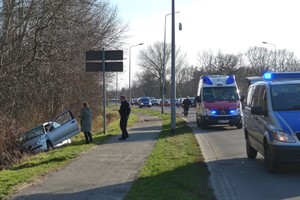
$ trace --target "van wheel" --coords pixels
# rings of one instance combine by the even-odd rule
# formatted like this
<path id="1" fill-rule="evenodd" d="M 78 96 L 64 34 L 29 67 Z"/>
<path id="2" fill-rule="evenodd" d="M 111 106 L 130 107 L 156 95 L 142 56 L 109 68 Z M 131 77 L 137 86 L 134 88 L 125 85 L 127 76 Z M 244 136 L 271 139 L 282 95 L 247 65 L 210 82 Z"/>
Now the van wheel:
<path id="1" fill-rule="evenodd" d="M 274 157 L 271 151 L 270 150 L 268 145 L 265 145 L 264 154 L 264 162 L 266 170 L 271 173 L 275 173 L 279 171 L 279 167 L 277 163 L 274 161 Z"/>
<path id="2" fill-rule="evenodd" d="M 47 145 L 47 151 L 48 151 L 54 148 L 52 144 L 48 139 L 46 143 Z"/>
<path id="3" fill-rule="evenodd" d="M 246 147 L 247 157 L 250 159 L 255 159 L 257 156 L 257 151 L 251 146 L 248 137 L 246 140 Z"/>
<path id="4" fill-rule="evenodd" d="M 236 125 L 237 129 L 242 129 L 243 125 L 241 122 L 240 124 L 238 124 Z"/>

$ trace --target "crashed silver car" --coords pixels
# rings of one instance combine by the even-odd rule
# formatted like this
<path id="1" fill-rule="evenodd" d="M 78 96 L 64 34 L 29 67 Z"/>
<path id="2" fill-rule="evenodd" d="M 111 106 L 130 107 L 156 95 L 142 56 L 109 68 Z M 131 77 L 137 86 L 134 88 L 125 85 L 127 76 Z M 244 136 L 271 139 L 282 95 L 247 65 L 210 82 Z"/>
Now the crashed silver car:
<path id="1" fill-rule="evenodd" d="M 28 151 L 35 152 L 39 152 L 48 150 L 60 145 L 62 143 L 70 142 L 70 138 L 80 133 L 80 130 L 77 122 L 70 110 L 67 110 L 55 118 L 52 122 L 47 122 L 40 125 L 26 132 L 21 135 L 20 140 L 22 147 Z"/>

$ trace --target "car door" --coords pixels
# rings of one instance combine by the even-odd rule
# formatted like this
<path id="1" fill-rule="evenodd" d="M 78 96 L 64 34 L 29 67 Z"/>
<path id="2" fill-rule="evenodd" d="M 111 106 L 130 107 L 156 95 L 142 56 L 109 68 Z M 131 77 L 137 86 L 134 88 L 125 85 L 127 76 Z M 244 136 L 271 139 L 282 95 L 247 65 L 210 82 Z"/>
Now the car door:
<path id="1" fill-rule="evenodd" d="M 78 124 L 78 123 L 70 110 L 66 110 L 68 111 L 63 112 L 52 121 L 50 129 L 48 132 L 48 134 L 53 146 L 65 140 L 70 138 L 75 135 L 79 133 L 80 131 Z"/>

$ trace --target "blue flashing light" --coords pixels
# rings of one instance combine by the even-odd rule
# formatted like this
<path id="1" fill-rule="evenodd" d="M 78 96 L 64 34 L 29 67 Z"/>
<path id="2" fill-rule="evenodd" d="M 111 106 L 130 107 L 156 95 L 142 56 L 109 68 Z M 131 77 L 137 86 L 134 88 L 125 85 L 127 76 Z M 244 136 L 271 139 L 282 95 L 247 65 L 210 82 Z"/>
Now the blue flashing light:
<path id="1" fill-rule="evenodd" d="M 234 83 L 234 76 L 233 75 L 229 75 L 226 81 L 226 84 L 230 84 Z"/>
<path id="2" fill-rule="evenodd" d="M 211 112 L 214 116 L 217 112 L 216 110 L 212 110 Z"/>
<path id="3" fill-rule="evenodd" d="M 280 80 L 287 80 L 296 79 L 300 79 L 300 72 L 286 72 L 276 73 L 272 73 L 268 72 L 263 75 L 263 77 L 265 81 Z"/>
<path id="4" fill-rule="evenodd" d="M 204 83 L 209 85 L 213 85 L 213 83 L 211 79 L 207 76 L 203 76 L 202 78 Z"/>
<path id="5" fill-rule="evenodd" d="M 263 76 L 264 80 L 272 80 L 272 73 L 265 73 Z"/>
<path id="6" fill-rule="evenodd" d="M 236 110 L 230 110 L 230 114 L 233 114 L 235 111 Z"/>

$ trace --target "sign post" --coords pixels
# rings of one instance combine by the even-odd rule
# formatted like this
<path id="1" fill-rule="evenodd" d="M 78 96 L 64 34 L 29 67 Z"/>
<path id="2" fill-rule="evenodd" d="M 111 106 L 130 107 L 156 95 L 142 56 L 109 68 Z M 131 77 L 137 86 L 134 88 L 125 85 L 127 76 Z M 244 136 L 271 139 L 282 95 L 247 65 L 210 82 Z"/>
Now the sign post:
<path id="1" fill-rule="evenodd" d="M 123 70 L 123 62 L 119 60 L 123 60 L 123 51 L 121 50 L 117 50 L 105 51 L 103 47 L 102 51 L 86 51 L 86 72 L 101 72 L 102 70 L 103 78 L 103 131 L 105 135 L 106 133 L 106 87 L 105 72 L 122 72 Z M 112 61 L 116 61 L 117 62 L 112 62 Z"/>

